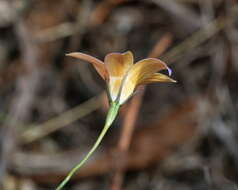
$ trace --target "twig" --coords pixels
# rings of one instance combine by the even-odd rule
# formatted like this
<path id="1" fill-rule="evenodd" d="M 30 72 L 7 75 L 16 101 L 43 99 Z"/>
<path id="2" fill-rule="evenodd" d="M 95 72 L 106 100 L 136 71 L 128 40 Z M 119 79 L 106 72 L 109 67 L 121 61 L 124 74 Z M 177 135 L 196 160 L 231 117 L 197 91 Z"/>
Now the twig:
<path id="1" fill-rule="evenodd" d="M 102 24 L 106 18 L 110 13 L 113 9 L 113 8 L 119 4 L 123 3 L 126 0 L 105 0 L 101 2 L 100 2 L 92 13 L 90 20 L 90 23 L 94 26 Z"/>
<path id="2" fill-rule="evenodd" d="M 65 112 L 60 115 L 45 122 L 46 123 L 39 124 L 27 130 L 21 135 L 20 142 L 24 144 L 27 144 L 40 139 L 62 128 L 79 119 L 85 116 L 99 108 L 101 105 L 101 98 L 106 95 L 103 92 L 101 95 L 94 97 L 83 103 Z"/>
<path id="3" fill-rule="evenodd" d="M 62 38 L 68 37 L 76 33 L 77 33 L 77 31 L 74 26 L 75 26 L 75 24 L 67 22 L 66 22 L 50 28 L 49 29 L 45 29 L 36 34 L 35 39 L 37 42 L 42 43 L 55 41 Z"/>
<path id="4" fill-rule="evenodd" d="M 76 20 L 76 22 L 74 23 L 67 22 L 59 24 L 59 25 L 45 29 L 39 32 L 35 35 L 35 40 L 39 43 L 43 43 L 55 41 L 60 39 L 74 35 L 81 36 L 82 33 L 86 30 L 90 13 L 91 5 L 92 4 L 90 0 L 84 0 L 79 8 L 78 13 Z"/>
<path id="5" fill-rule="evenodd" d="M 225 22 L 223 17 L 218 17 L 218 18 L 214 20 L 198 31 L 194 33 L 194 34 L 187 38 L 177 46 L 173 48 L 168 52 L 164 54 L 161 58 L 163 60 L 168 64 L 177 60 L 183 56 L 184 56 L 184 54 L 190 52 L 188 51 L 198 46 L 203 43 L 217 33 L 222 30 L 225 26 Z"/>
<path id="6" fill-rule="evenodd" d="M 169 16 L 171 16 L 171 20 L 173 20 L 175 24 L 179 26 L 178 28 L 182 29 L 183 30 L 183 34 L 190 34 L 195 31 L 201 27 L 201 23 L 199 17 L 199 16 L 182 4 L 174 0 L 150 0 L 153 2 L 168 12 L 169 12 Z"/>

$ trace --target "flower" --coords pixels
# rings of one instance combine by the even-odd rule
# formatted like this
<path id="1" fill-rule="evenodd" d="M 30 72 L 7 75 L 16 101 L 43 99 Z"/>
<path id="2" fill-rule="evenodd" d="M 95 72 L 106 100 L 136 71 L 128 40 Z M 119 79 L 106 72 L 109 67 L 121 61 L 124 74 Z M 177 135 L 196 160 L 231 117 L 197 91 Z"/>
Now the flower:
<path id="1" fill-rule="evenodd" d="M 82 60 L 87 61 L 92 64 L 102 78 L 106 81 L 108 88 L 108 92 L 110 100 L 110 106 L 105 122 L 105 124 L 95 143 L 83 159 L 74 167 L 71 170 L 63 181 L 57 186 L 56 190 L 61 190 L 70 179 L 84 164 L 95 151 L 99 145 L 103 138 L 115 119 L 118 113 L 120 106 L 132 95 L 135 90 L 137 86 L 142 85 L 149 83 L 160 82 L 177 82 L 166 75 L 156 72 L 158 72 L 164 69 L 168 70 L 169 75 L 171 75 L 171 71 L 165 63 L 158 59 L 153 58 L 149 58 L 141 60 L 134 64 L 133 55 L 130 51 L 123 53 L 111 53 L 106 56 L 104 62 L 101 61 L 89 55 L 82 53 L 76 52 L 67 54 L 65 55 L 77 58 Z"/>
<path id="2" fill-rule="evenodd" d="M 111 53 L 106 56 L 104 62 L 96 58 L 86 54 L 78 52 L 75 52 L 67 54 L 66 55 L 86 61 L 92 64 L 101 77 L 106 81 L 109 93 L 109 97 L 112 102 L 117 102 L 121 105 L 126 102 L 133 93 L 135 91 L 136 87 L 140 85 L 144 85 L 149 83 L 162 82 L 177 82 L 169 77 L 172 73 L 170 68 L 166 64 L 160 60 L 155 58 L 150 58 L 144 59 L 139 61 L 134 64 L 134 60 L 133 55 L 130 51 L 128 51 L 124 53 Z M 161 73 L 156 73 L 165 69 L 168 71 L 169 76 Z"/>

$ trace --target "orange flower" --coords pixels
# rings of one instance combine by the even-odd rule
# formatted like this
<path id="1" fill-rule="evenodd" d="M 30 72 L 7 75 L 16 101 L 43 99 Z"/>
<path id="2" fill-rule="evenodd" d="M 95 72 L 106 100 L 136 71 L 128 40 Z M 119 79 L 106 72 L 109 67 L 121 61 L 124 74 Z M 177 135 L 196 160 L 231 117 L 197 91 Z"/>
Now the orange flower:
<path id="1" fill-rule="evenodd" d="M 159 59 L 151 58 L 144 59 L 134 64 L 133 55 L 130 51 L 123 53 L 114 53 L 108 54 L 103 62 L 93 57 L 86 54 L 76 52 L 74 53 L 67 54 L 67 56 L 71 56 L 77 58 L 90 62 L 95 68 L 102 78 L 107 82 L 109 98 L 110 98 L 110 106 L 105 122 L 104 126 L 96 141 L 90 150 L 82 160 L 74 167 L 71 170 L 64 180 L 57 186 L 56 190 L 61 190 L 70 179 L 74 175 L 78 169 L 80 169 L 89 158 L 95 151 L 99 145 L 108 130 L 117 116 L 120 105 L 124 103 L 133 93 L 138 85 L 143 85 L 148 83 L 161 82 L 176 82 L 165 74 L 156 73 L 164 69 L 168 70 L 169 75 L 171 75 L 171 71 L 164 62 L 160 61 Z"/>
<path id="2" fill-rule="evenodd" d="M 154 58 L 149 58 L 141 60 L 134 64 L 133 54 L 129 51 L 128 51 L 124 53 L 111 53 L 106 56 L 104 62 L 103 62 L 96 58 L 86 54 L 77 52 L 66 54 L 68 56 L 74 57 L 88 62 L 92 64 L 99 74 L 107 83 L 109 93 L 109 97 L 112 102 L 117 102 L 121 105 L 132 95 L 135 90 L 137 86 L 146 84 L 150 83 L 161 82 L 177 82 L 166 75 L 157 72 L 165 69 L 168 70 L 169 75 L 171 75 L 171 71 L 165 63 L 158 59 Z"/>

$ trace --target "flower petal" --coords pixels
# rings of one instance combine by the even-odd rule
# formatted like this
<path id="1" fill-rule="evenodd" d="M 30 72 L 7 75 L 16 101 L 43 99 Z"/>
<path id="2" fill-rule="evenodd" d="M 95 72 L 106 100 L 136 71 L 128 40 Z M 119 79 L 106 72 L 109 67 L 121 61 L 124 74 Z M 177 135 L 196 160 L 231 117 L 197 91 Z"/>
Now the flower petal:
<path id="1" fill-rule="evenodd" d="M 177 82 L 177 81 L 171 78 L 166 75 L 159 73 L 155 73 L 150 77 L 146 78 L 139 83 L 138 85 L 143 85 L 151 83 L 162 82 Z"/>
<path id="2" fill-rule="evenodd" d="M 108 74 L 104 64 L 102 61 L 94 57 L 83 53 L 78 52 L 74 52 L 72 53 L 66 54 L 66 56 L 69 56 L 80 59 L 84 61 L 86 61 L 92 64 L 101 77 L 105 80 L 108 78 Z"/>
<path id="3" fill-rule="evenodd" d="M 109 81 L 108 88 L 109 86 L 109 91 L 112 101 L 114 101 L 117 99 L 118 95 L 121 85 L 122 80 L 130 68 L 132 67 L 133 63 L 133 54 L 129 51 L 126 52 L 121 54 L 122 53 L 112 53 L 108 54 L 105 58 L 105 66 L 109 74 Z"/>
<path id="4" fill-rule="evenodd" d="M 169 73 L 170 76 L 171 72 L 171 71 L 165 63 L 158 59 L 154 58 L 146 58 L 148 59 L 144 59 L 138 62 L 132 66 L 123 82 L 119 100 L 120 104 L 123 104 L 132 94 L 137 86 L 144 81 L 149 78 L 153 76 L 153 74 L 157 72 L 162 70 L 167 69 Z"/>

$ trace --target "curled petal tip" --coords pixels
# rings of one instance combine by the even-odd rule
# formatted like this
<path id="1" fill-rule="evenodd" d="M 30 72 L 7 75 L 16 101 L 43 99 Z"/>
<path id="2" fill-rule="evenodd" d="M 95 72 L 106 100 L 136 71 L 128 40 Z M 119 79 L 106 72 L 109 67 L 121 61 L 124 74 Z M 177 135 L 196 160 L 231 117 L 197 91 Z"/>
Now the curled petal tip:
<path id="1" fill-rule="evenodd" d="M 172 71 L 168 66 L 167 68 L 169 76 L 173 75 L 172 74 Z"/>
<path id="2" fill-rule="evenodd" d="M 96 70 L 103 79 L 107 79 L 107 72 L 103 62 L 100 60 L 92 56 L 88 55 L 84 53 L 78 52 L 74 52 L 70 53 L 67 53 L 66 56 L 68 56 L 82 60 L 92 64 Z"/>

